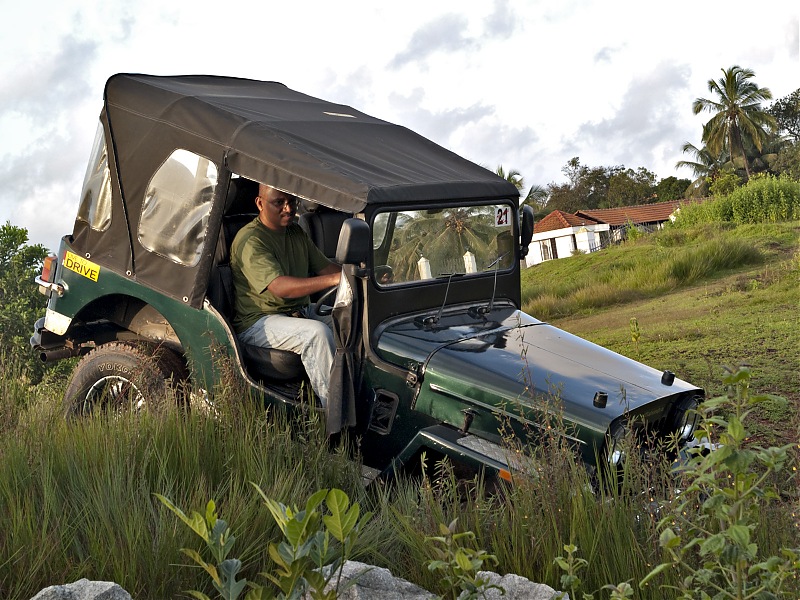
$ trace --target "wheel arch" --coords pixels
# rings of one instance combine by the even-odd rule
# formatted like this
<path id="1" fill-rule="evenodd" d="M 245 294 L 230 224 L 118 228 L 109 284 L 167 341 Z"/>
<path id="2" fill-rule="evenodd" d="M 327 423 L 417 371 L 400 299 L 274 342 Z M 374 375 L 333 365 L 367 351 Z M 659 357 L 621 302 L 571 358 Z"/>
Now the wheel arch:
<path id="1" fill-rule="evenodd" d="M 80 343 L 93 341 L 99 344 L 115 340 L 141 340 L 162 344 L 180 354 L 184 353 L 183 344 L 169 320 L 155 307 L 141 298 L 124 294 L 110 294 L 95 299 L 80 309 L 64 336 Z"/>

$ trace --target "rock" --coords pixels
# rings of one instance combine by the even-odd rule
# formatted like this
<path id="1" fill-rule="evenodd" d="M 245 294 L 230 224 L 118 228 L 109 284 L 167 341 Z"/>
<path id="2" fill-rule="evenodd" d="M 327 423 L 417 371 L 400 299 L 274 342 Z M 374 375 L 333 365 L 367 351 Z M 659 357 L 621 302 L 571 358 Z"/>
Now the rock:
<path id="1" fill-rule="evenodd" d="M 344 564 L 339 596 L 343 600 L 370 600 L 379 598 L 383 600 L 427 600 L 437 597 L 420 587 L 401 578 L 394 577 L 388 569 L 368 565 L 354 561 L 349 561 Z M 478 575 L 488 580 L 490 584 L 502 587 L 506 591 L 504 596 L 498 589 L 489 589 L 483 597 L 487 600 L 494 600 L 502 598 L 508 600 L 552 600 L 558 592 L 546 585 L 535 583 L 521 576 L 510 574 L 502 576 L 493 572 L 481 571 Z M 355 582 L 350 587 L 346 587 L 348 582 Z M 565 594 L 564 600 L 569 600 L 569 596 Z M 311 596 L 307 595 L 304 600 L 309 600 Z M 330 571 L 326 568 L 325 575 Z"/>
<path id="2" fill-rule="evenodd" d="M 398 577 L 394 577 L 388 569 L 369 565 L 355 561 L 346 561 L 342 572 L 339 596 L 339 600 L 430 600 L 437 597 L 419 586 Z M 30 600 L 132 600 L 130 594 L 114 582 L 99 582 L 82 579 L 72 584 L 51 586 L 41 591 Z M 547 585 L 532 582 L 525 578 L 514 574 L 500 575 L 494 572 L 480 571 L 479 576 L 489 580 L 489 584 L 500 586 L 506 591 L 504 596 L 498 589 L 489 589 L 482 598 L 486 600 L 552 600 L 558 593 Z M 311 596 L 307 593 L 302 600 L 310 600 Z M 324 569 L 326 577 L 330 570 L 329 566 Z M 565 594 L 563 600 L 569 600 L 569 596 Z"/>
<path id="3" fill-rule="evenodd" d="M 505 590 L 505 595 L 502 595 L 500 591 L 496 589 L 489 589 L 483 597 L 487 600 L 496 600 L 502 598 L 509 600 L 513 599 L 538 600 L 551 600 L 557 593 L 554 589 L 544 584 L 535 583 L 524 577 L 513 574 L 500 575 L 494 572 L 480 571 L 477 576 L 488 580 L 489 584 L 499 586 Z M 562 600 L 569 600 L 569 595 L 565 593 Z"/>
<path id="4" fill-rule="evenodd" d="M 112 582 L 90 581 L 86 579 L 81 579 L 71 584 L 51 586 L 42 590 L 30 600 L 132 600 L 130 594 L 117 584 Z"/>
<path id="5" fill-rule="evenodd" d="M 419 586 L 400 578 L 394 577 L 388 569 L 369 565 L 355 561 L 347 561 L 343 566 L 338 599 L 343 600 L 371 600 L 379 598 L 383 600 L 429 600 L 436 597 Z M 327 567 L 323 571 L 326 575 L 331 570 Z M 310 595 L 306 594 L 304 600 L 310 599 Z M 348 583 L 354 581 L 353 585 L 347 587 Z M 330 584 L 326 589 L 334 587 Z"/>

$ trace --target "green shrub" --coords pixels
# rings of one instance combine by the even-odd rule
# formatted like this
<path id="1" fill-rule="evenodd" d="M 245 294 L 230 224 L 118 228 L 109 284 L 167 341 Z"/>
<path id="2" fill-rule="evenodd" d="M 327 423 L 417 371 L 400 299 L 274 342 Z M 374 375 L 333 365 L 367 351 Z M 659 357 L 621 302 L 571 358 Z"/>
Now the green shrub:
<path id="1" fill-rule="evenodd" d="M 717 221 L 727 221 L 741 224 L 788 221 L 800 219 L 800 182 L 783 175 L 776 177 L 769 175 L 755 176 L 746 184 L 731 191 L 727 194 L 698 204 L 690 204 L 681 208 L 675 223 L 679 228 Z"/>
<path id="2" fill-rule="evenodd" d="M 715 197 L 721 197 L 729 194 L 742 185 L 742 179 L 736 173 L 731 170 L 725 170 L 710 184 L 709 189 L 710 193 Z"/>
<path id="3" fill-rule="evenodd" d="M 665 586 L 679 592 L 681 599 L 710 598 L 731 600 L 797 598 L 798 587 L 797 574 L 800 567 L 800 548 L 781 547 L 775 555 L 758 546 L 756 534 L 767 504 L 779 499 L 778 490 L 770 484 L 772 477 L 789 467 L 791 443 L 780 447 L 754 448 L 748 446 L 748 433 L 744 425 L 755 405 L 767 399 L 767 395 L 751 395 L 749 389 L 751 374 L 746 367 L 726 370 L 724 381 L 728 395 L 705 401 L 700 407 L 701 423 L 699 435 L 713 446 L 697 447 L 682 472 L 687 486 L 660 522 L 660 544 L 665 550 L 666 558 L 639 583 L 641 588 L 660 573 L 679 571 L 682 575 L 678 584 Z"/>

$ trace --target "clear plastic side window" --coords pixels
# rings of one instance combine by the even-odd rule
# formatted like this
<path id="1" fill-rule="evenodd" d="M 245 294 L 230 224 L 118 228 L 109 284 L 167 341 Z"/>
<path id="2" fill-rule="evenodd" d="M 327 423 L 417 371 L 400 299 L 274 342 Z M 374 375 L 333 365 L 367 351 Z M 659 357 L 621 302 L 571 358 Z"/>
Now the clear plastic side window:
<path id="1" fill-rule="evenodd" d="M 148 186 L 143 203 L 139 225 L 138 238 L 143 247 L 179 264 L 190 266 L 196 265 L 201 257 L 207 229 L 207 224 L 218 177 L 217 166 L 208 159 L 185 150 L 180 149 L 174 151 L 155 173 Z"/>
<path id="2" fill-rule="evenodd" d="M 98 231 L 106 231 L 111 223 L 112 213 L 111 190 L 111 180 L 103 126 L 101 122 L 98 127 L 83 184 L 77 219 L 88 223 L 91 228 Z"/>
<path id="3" fill-rule="evenodd" d="M 504 204 L 468 205 L 430 210 L 389 212 L 377 214 L 373 222 L 373 253 L 374 277 L 378 285 L 385 286 L 462 275 L 468 276 L 512 268 L 514 253 L 513 226 L 513 206 Z"/>

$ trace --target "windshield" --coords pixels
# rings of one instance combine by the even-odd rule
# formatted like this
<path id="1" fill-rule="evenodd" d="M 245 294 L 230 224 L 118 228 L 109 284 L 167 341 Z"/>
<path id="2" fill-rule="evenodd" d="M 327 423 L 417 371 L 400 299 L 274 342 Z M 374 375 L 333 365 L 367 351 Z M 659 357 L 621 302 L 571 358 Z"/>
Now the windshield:
<path id="1" fill-rule="evenodd" d="M 382 212 L 377 215 L 373 223 L 373 261 L 376 282 L 380 285 L 393 285 L 451 276 L 477 274 L 510 268 L 514 257 L 513 222 L 513 206 L 509 204 L 488 204 L 484 205 L 469 205 L 428 210 Z"/>

